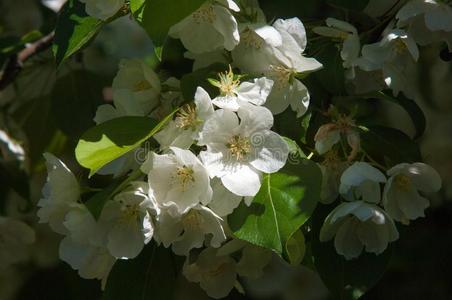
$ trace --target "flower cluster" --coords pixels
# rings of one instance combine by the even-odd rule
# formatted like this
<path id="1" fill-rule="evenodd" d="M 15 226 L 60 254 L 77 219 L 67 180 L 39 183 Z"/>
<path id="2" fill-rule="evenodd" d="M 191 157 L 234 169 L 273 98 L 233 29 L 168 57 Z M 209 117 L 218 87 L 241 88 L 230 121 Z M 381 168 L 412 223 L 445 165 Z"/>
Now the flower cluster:
<path id="1" fill-rule="evenodd" d="M 386 87 L 391 88 L 396 96 L 401 92 L 412 99 L 417 91 L 413 88 L 414 67 L 419 58 L 419 46 L 424 46 L 436 42 L 442 41 L 447 43 L 452 51 L 452 8 L 447 1 L 421 0 L 410 0 L 397 13 L 394 20 L 390 21 L 382 33 L 381 40 L 375 43 L 362 45 L 362 39 L 366 37 L 367 32 L 360 34 L 355 26 L 344 21 L 333 18 L 326 19 L 326 26 L 317 27 L 312 30 L 319 35 L 339 41 L 341 49 L 341 56 L 343 60 L 343 65 L 347 70 L 348 79 L 352 81 L 355 86 L 355 93 L 364 93 L 374 91 Z"/>
<path id="2" fill-rule="evenodd" d="M 175 254 L 187 257 L 182 272 L 189 281 L 196 282 L 213 298 L 225 297 L 235 287 L 241 289 L 237 276 L 256 278 L 270 261 L 271 251 L 234 238 L 229 227 L 227 218 L 240 205 L 250 205 L 261 188 L 263 175 L 279 172 L 288 162 L 289 146 L 285 139 L 273 130 L 274 116 L 290 109 L 298 119 L 307 112 L 311 99 L 307 88 L 302 81 L 305 76 L 323 67 L 315 58 L 306 57 L 307 37 L 304 25 L 298 18 L 277 19 L 269 25 L 256 1 L 208 0 L 193 13 L 170 28 L 169 35 L 182 43 L 186 50 L 185 57 L 193 60 L 194 71 L 216 63 L 230 67 L 215 78 L 209 78 L 210 89 L 198 85 L 192 99 L 184 99 L 179 79 L 159 74 L 142 60 L 128 59 L 121 61 L 118 73 L 112 84 L 113 103 L 99 106 L 94 121 L 98 124 L 126 116 L 143 116 L 164 120 L 176 108 L 174 115 L 153 137 L 154 141 L 124 155 L 104 166 L 97 174 L 127 178 L 126 183 L 115 188 L 97 216 L 83 199 L 84 190 L 68 167 L 52 154 L 45 154 L 48 172 L 48 180 L 39 203 L 38 217 L 55 231 L 65 236 L 60 245 L 60 257 L 78 271 L 81 277 L 105 280 L 117 259 L 135 259 L 150 241 L 171 249 Z M 380 254 L 399 236 L 395 221 L 405 224 L 422 216 L 429 203 L 422 193 L 436 192 L 441 186 L 441 179 L 434 169 L 423 163 L 402 163 L 388 168 L 377 163 L 361 147 L 361 130 L 352 114 L 344 114 L 332 105 L 325 115 L 332 120 L 318 128 L 310 159 L 314 156 L 323 174 L 322 188 L 319 202 L 326 204 L 339 202 L 326 219 L 320 231 L 320 241 L 334 240 L 336 251 L 347 259 L 357 258 L 363 251 Z M 414 1 L 402 8 L 397 15 L 398 22 L 390 22 L 380 42 L 361 47 L 361 37 L 356 27 L 344 21 L 330 18 L 326 22 L 327 27 L 314 27 L 314 32 L 326 38 L 340 41 L 343 65 L 347 72 L 347 79 L 356 84 L 356 93 L 379 91 L 383 82 L 396 93 L 411 94 L 406 83 L 407 65 L 419 59 L 418 44 L 426 43 L 426 37 L 412 34 L 420 26 L 446 39 L 452 30 L 451 8 L 446 4 L 434 1 Z M 124 5 L 124 1 L 86 1 L 87 13 L 102 19 L 110 18 Z M 371 78 L 370 84 L 362 84 L 364 78 Z"/>

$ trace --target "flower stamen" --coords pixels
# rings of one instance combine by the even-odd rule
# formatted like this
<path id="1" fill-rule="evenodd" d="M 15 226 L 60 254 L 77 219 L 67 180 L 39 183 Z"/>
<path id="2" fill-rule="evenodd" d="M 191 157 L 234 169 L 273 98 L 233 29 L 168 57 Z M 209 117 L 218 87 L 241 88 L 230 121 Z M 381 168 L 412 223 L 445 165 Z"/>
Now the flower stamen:
<path id="1" fill-rule="evenodd" d="M 236 158 L 237 161 L 240 161 L 244 159 L 251 151 L 251 145 L 249 139 L 243 137 L 239 135 L 234 135 L 229 141 L 227 145 L 228 148 L 232 156 Z"/>

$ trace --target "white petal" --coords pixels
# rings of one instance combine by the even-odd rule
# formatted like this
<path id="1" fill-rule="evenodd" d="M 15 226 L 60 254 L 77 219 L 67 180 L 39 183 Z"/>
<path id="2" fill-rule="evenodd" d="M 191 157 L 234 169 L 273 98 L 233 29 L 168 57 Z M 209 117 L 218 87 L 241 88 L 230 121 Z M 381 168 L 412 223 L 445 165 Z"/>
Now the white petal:
<path id="1" fill-rule="evenodd" d="M 288 32 L 294 39 L 296 41 L 302 52 L 305 50 L 307 43 L 306 31 L 304 26 L 302 22 L 297 18 L 292 18 L 290 19 L 282 20 L 284 19 L 277 19 L 274 23 L 273 25 L 276 29 L 280 30 L 284 30 Z"/>
<path id="2" fill-rule="evenodd" d="M 253 149 L 253 153 L 254 157 L 250 160 L 250 164 L 255 168 L 265 173 L 273 173 L 279 171 L 286 163 L 288 156 L 289 150 L 287 144 L 277 133 L 267 130 L 263 131 L 257 132 L 251 137 L 251 142 Z"/>
<path id="3" fill-rule="evenodd" d="M 239 196 L 255 196 L 259 190 L 261 186 L 262 174 L 258 171 L 251 167 L 241 164 L 243 165 L 237 165 L 232 172 L 220 178 L 224 186 L 230 191 L 235 194 Z"/>
<path id="4" fill-rule="evenodd" d="M 358 238 L 355 232 L 354 224 L 353 219 L 349 218 L 339 228 L 334 241 L 335 246 L 337 253 L 344 256 L 348 260 L 358 257 L 362 253 L 363 246 L 361 242 Z"/>
<path id="5" fill-rule="evenodd" d="M 214 9 L 216 15 L 216 19 L 213 24 L 214 28 L 221 33 L 224 39 L 224 48 L 229 51 L 233 50 L 240 40 L 240 38 L 238 30 L 238 26 L 237 22 L 232 14 L 226 8 L 216 5 L 215 4 Z"/>

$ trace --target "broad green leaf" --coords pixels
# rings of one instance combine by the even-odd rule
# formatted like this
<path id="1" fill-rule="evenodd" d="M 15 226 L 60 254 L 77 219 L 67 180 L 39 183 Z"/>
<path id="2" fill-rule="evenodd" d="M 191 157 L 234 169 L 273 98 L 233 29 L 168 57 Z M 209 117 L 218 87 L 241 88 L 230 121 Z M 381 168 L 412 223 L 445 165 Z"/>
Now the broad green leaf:
<path id="1" fill-rule="evenodd" d="M 426 119 L 424 113 L 415 101 L 407 98 L 401 92 L 398 97 L 393 97 L 391 91 L 387 91 L 383 92 L 382 91 L 378 92 L 375 92 L 371 94 L 365 96 L 365 98 L 373 98 L 383 100 L 394 103 L 401 106 L 409 115 L 411 119 L 416 130 L 416 134 L 415 138 L 422 136 L 426 128 Z"/>
<path id="2" fill-rule="evenodd" d="M 298 230 L 289 238 L 286 244 L 286 251 L 288 260 L 291 265 L 300 265 L 303 260 L 305 256 L 306 250 L 306 245 L 305 238 L 301 230 Z"/>
<path id="3" fill-rule="evenodd" d="M 289 164 L 279 172 L 274 174 L 265 175 L 263 179 L 262 186 L 260 190 L 249 207 L 242 203 L 227 220 L 234 235 L 238 238 L 259 246 L 271 249 L 281 255 L 285 255 L 287 242 L 294 233 L 309 219 L 317 204 L 320 194 L 321 176 L 321 172 L 317 165 L 313 162 L 308 160 L 303 160 L 297 164 Z"/>
<path id="4" fill-rule="evenodd" d="M 104 78 L 90 72 L 81 70 L 77 70 L 69 73 L 65 76 L 57 80 L 52 93 L 52 113 L 56 120 L 58 126 L 62 131 L 70 136 L 77 138 L 86 130 L 95 125 L 93 121 L 97 107 L 103 103 L 103 91 L 104 87 L 108 86 L 108 81 Z"/>
<path id="5" fill-rule="evenodd" d="M 170 250 L 163 247 L 157 247 L 155 243 L 151 243 L 143 250 L 137 258 L 129 260 L 118 260 L 113 267 L 108 278 L 102 300 L 147 299 L 156 299 L 168 300 L 173 298 L 177 276 L 180 273 L 178 264 L 175 260 Z"/>
<path id="6" fill-rule="evenodd" d="M 324 242 L 320 242 L 319 237 L 320 228 L 329 212 L 334 209 L 334 205 L 327 206 L 319 204 L 313 216 L 313 230 L 312 251 L 316 268 L 322 280 L 334 296 L 334 299 L 355 300 L 359 298 L 379 281 L 386 269 L 392 255 L 392 250 L 390 246 L 386 251 L 379 255 L 371 254 L 363 252 L 359 258 L 351 260 L 347 260 L 336 253 L 334 246 L 334 241 Z"/>
<path id="7" fill-rule="evenodd" d="M 75 150 L 77 161 L 84 167 L 90 169 L 90 177 L 108 163 L 121 156 L 139 147 L 145 141 L 151 137 L 161 129 L 167 121 L 173 117 L 174 112 L 159 123 L 151 118 L 143 117 L 123 117 L 114 119 L 98 125 L 90 129 L 83 134 Z"/>
<path id="8" fill-rule="evenodd" d="M 106 23 L 110 22 L 115 19 L 124 15 L 124 11 L 120 11 L 113 17 L 106 21 L 99 20 L 88 15 L 85 11 L 85 5 L 78 0 L 69 0 L 64 6 L 58 19 L 55 34 L 53 49 L 57 65 L 59 65 L 65 60 L 88 44 L 93 39 Z"/>
<path id="9" fill-rule="evenodd" d="M 369 154 L 372 158 L 380 163 L 391 167 L 397 164 L 405 162 L 417 162 L 422 161 L 422 156 L 419 149 L 419 146 L 404 133 L 396 129 L 380 126 L 369 126 L 367 131 L 361 132 L 361 146 L 364 151 Z"/>
<path id="10" fill-rule="evenodd" d="M 361 11 L 365 9 L 367 6 L 369 2 L 369 0 L 327 0 L 327 3 L 333 6 L 344 8 L 351 10 Z"/>
<path id="11" fill-rule="evenodd" d="M 164 41 L 171 26 L 177 23 L 199 8 L 206 0 L 145 0 L 143 4 L 143 0 L 131 0 L 131 5 L 132 13 L 140 24 L 142 25 L 152 40 L 155 46 L 159 46 L 163 45 Z"/>

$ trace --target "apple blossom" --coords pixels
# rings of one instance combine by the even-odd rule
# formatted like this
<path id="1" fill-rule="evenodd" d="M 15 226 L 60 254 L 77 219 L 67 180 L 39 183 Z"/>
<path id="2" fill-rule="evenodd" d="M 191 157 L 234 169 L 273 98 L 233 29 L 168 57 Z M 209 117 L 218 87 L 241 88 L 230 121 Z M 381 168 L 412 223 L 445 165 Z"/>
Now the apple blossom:
<path id="1" fill-rule="evenodd" d="M 200 203 L 206 205 L 212 200 L 212 189 L 210 185 L 210 179 L 206 169 L 195 155 L 191 151 L 173 147 L 169 150 L 173 153 L 160 155 L 151 153 L 140 169 L 148 175 L 149 189 L 149 197 L 155 200 L 160 206 L 168 209 L 171 214 L 176 215 L 184 214 Z"/>
<path id="2" fill-rule="evenodd" d="M 141 251 L 145 245 L 151 241 L 154 230 L 153 222 L 151 216 L 151 212 L 156 210 L 156 204 L 147 196 L 147 183 L 134 183 L 132 190 L 127 190 L 115 196 L 112 200 L 107 202 L 104 207 L 100 218 L 101 222 L 105 222 L 109 229 L 107 231 L 107 248 L 112 255 L 117 258 L 127 259 L 136 257 Z"/>
<path id="3" fill-rule="evenodd" d="M 226 240 L 221 218 L 208 208 L 200 205 L 194 207 L 186 213 L 182 215 L 175 215 L 171 213 L 166 209 L 162 209 L 157 219 L 156 228 L 156 239 L 161 242 L 166 248 L 172 244 L 172 250 L 179 255 L 188 255 L 190 250 L 194 248 L 201 248 L 205 243 L 215 248 L 220 247 L 222 242 Z M 209 235 L 210 239 L 206 239 Z"/>
<path id="4" fill-rule="evenodd" d="M 211 1 L 206 1 L 200 8 L 180 22 L 172 26 L 169 31 L 170 36 L 180 39 L 184 45 L 190 52 L 197 53 L 201 53 L 213 51 L 224 47 L 225 49 L 230 51 L 239 43 L 240 39 L 237 22 L 231 12 L 232 11 L 237 12 L 241 10 L 233 0 L 213 0 Z"/>
<path id="5" fill-rule="evenodd" d="M 369 203 L 378 204 L 381 199 L 381 192 L 380 183 L 386 183 L 386 177 L 382 172 L 365 162 L 356 162 L 344 171 L 341 177 L 339 191 L 342 196 L 348 201 L 361 200 Z"/>
<path id="6" fill-rule="evenodd" d="M 405 163 L 396 165 L 387 172 L 390 177 L 384 189 L 383 198 L 383 205 L 388 214 L 395 220 L 408 225 L 410 220 L 414 220 L 424 216 L 424 211 L 429 205 L 429 201 L 418 193 L 419 191 L 428 193 L 437 192 L 441 187 L 441 179 L 438 173 L 431 167 L 423 163 L 415 163 L 411 164 Z"/>
<path id="7" fill-rule="evenodd" d="M 107 104 L 99 106 L 96 115 L 94 119 L 97 124 L 102 123 L 111 119 L 124 116 L 144 116 L 149 115 L 154 108 L 159 104 L 159 98 L 161 91 L 161 85 L 160 80 L 155 72 L 143 61 L 135 59 L 123 59 L 120 63 L 118 72 L 113 81 L 113 100 L 114 106 Z"/>
<path id="8" fill-rule="evenodd" d="M 56 232 L 63 234 L 67 232 L 63 224 L 64 219 L 67 213 L 72 207 L 77 206 L 80 196 L 80 188 L 77 180 L 74 175 L 63 162 L 50 153 L 45 153 L 44 157 L 46 161 L 47 170 L 48 174 L 47 181 L 42 190 L 43 198 L 39 201 L 37 205 L 39 208 L 37 213 L 40 223 L 49 223 L 50 227 Z"/>
<path id="9" fill-rule="evenodd" d="M 220 90 L 220 95 L 211 101 L 213 104 L 220 108 L 226 108 L 233 111 L 237 111 L 241 103 L 246 102 L 256 105 L 263 105 L 266 101 L 269 94 L 273 86 L 273 81 L 264 77 L 256 79 L 252 82 L 240 82 L 240 78 L 237 78 L 232 71 L 231 66 L 229 71 L 219 75 L 220 81 L 212 79 L 209 81 Z"/>
<path id="10" fill-rule="evenodd" d="M 226 255 L 217 255 L 217 250 L 213 248 L 207 248 L 201 252 L 194 263 L 190 263 L 187 258 L 182 271 L 185 277 L 190 281 L 200 283 L 201 288 L 212 298 L 219 299 L 227 296 L 236 283 L 236 263 L 232 258 Z"/>
<path id="11" fill-rule="evenodd" d="M 380 254 L 387 248 L 388 244 L 398 239 L 399 234 L 393 220 L 392 220 L 387 213 L 377 206 L 361 201 L 355 201 L 353 202 L 343 203 L 334 209 L 326 218 L 320 232 L 320 241 L 325 242 L 334 238 L 334 243 L 337 253 L 344 256 L 348 260 L 358 257 L 364 248 L 366 252 Z"/>
<path id="12" fill-rule="evenodd" d="M 154 137 L 159 143 L 161 148 L 164 149 L 171 147 L 176 147 L 185 149 L 190 147 L 193 143 L 193 142 L 199 138 L 199 133 L 202 129 L 205 123 L 214 113 L 212 101 L 208 93 L 203 88 L 198 87 L 194 98 L 194 104 L 187 104 L 180 108 L 176 115 L 175 119 L 169 122 L 161 131 L 154 135 Z"/>
<path id="13" fill-rule="evenodd" d="M 232 111 L 225 109 L 216 110 L 214 115 L 206 123 L 199 139 L 199 144 L 207 146 L 207 150 L 200 153 L 201 159 L 205 165 L 211 177 L 219 177 L 226 188 L 238 196 L 254 196 L 260 190 L 262 173 L 275 173 L 285 165 L 289 151 L 286 142 L 277 134 L 269 129 L 273 126 L 273 116 L 267 108 L 243 103 L 238 110 L 238 116 Z"/>

